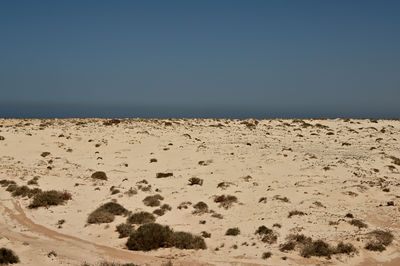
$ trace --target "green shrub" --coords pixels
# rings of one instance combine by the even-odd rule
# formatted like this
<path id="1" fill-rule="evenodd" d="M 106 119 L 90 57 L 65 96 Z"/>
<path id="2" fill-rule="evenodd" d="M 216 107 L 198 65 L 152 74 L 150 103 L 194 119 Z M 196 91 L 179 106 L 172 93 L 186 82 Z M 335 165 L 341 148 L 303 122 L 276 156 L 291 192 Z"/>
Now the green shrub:
<path id="1" fill-rule="evenodd" d="M 135 213 L 129 216 L 127 220 L 127 223 L 134 224 L 140 224 L 153 223 L 156 219 L 154 215 L 148 212 L 143 211 L 141 212 Z"/>
<path id="2" fill-rule="evenodd" d="M 40 192 L 35 194 L 31 203 L 28 207 L 31 208 L 46 207 L 59 205 L 64 203 L 72 198 L 71 194 L 65 191 L 62 192 L 54 190 L 49 190 L 51 191 L 43 191 L 45 192 L 40 191 Z"/>
<path id="3" fill-rule="evenodd" d="M 5 248 L 0 248 L 0 265 L 6 265 L 11 264 L 18 263 L 20 262 L 19 258 L 12 250 Z"/>

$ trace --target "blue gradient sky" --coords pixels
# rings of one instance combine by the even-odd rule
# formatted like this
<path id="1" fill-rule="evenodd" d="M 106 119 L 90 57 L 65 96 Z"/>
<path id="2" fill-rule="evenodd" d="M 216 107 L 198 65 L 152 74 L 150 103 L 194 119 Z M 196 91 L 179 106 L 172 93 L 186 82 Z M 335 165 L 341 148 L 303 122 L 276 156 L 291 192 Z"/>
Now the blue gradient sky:
<path id="1" fill-rule="evenodd" d="M 179 106 L 196 107 L 196 110 L 221 107 L 243 112 L 253 109 L 267 117 L 280 112 L 293 117 L 305 111 L 316 117 L 330 109 L 330 116 L 400 116 L 400 1 L 343 1 L 256 1 L 116 1 L 73 1 L 4 1 L 0 1 L 0 111 L 12 117 L 12 106 L 79 104 L 126 106 L 138 105 L 153 106 L 174 106 L 178 111 L 174 115 L 179 116 Z"/>

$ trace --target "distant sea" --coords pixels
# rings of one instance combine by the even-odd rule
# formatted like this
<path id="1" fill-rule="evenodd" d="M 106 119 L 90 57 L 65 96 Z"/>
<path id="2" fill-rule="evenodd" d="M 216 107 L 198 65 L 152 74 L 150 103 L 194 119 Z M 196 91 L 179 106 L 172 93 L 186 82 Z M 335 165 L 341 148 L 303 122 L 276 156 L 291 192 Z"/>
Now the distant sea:
<path id="1" fill-rule="evenodd" d="M 252 118 L 262 119 L 265 118 L 372 118 L 376 119 L 385 118 L 391 119 L 400 118 L 400 107 L 396 110 L 363 108 L 352 107 L 354 108 L 337 107 L 333 106 L 329 107 L 325 106 L 314 107 L 300 106 L 264 106 L 216 105 L 173 105 L 145 104 L 89 104 L 67 103 L 24 103 L 0 103 L 0 118 L 108 118 L 235 118 L 239 119 Z"/>

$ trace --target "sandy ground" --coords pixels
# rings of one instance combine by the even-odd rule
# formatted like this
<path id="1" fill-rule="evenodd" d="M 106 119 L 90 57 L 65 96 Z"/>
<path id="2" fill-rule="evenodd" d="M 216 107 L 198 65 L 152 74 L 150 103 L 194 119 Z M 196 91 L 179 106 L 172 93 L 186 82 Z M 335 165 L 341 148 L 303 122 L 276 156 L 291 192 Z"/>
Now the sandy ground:
<path id="1" fill-rule="evenodd" d="M 400 158 L 400 120 L 278 120 L 173 119 L 169 120 L 125 119 L 116 124 L 104 125 L 105 119 L 22 120 L 14 119 L 0 119 L 0 153 L 0 179 L 14 180 L 18 185 L 25 185 L 34 177 L 38 176 L 38 184 L 28 186 L 48 190 L 67 190 L 73 197 L 63 205 L 46 208 L 31 209 L 27 207 L 32 199 L 12 196 L 4 187 L 0 187 L 0 247 L 12 248 L 19 257 L 22 265 L 80 265 L 84 262 L 95 263 L 100 261 L 131 262 L 141 265 L 158 265 L 170 261 L 176 265 L 400 265 L 400 165 L 396 164 L 392 156 Z M 182 250 L 175 248 L 164 248 L 149 252 L 131 251 L 124 246 L 128 238 L 120 238 L 114 228 L 127 219 L 119 215 L 111 224 L 87 224 L 87 216 L 102 204 L 114 200 L 132 212 L 143 211 L 153 212 L 156 208 L 145 206 L 142 201 L 148 195 L 161 194 L 172 209 L 155 221 L 178 231 L 186 231 L 198 235 L 204 230 L 212 235 L 205 239 L 207 250 Z M 354 244 L 358 251 L 352 255 L 334 255 L 329 259 L 322 257 L 303 258 L 297 250 L 282 252 L 279 248 L 289 234 L 301 233 L 316 240 L 321 239 L 334 246 L 341 241 Z M 369 232 L 377 229 L 390 230 L 394 236 L 393 242 L 383 252 L 365 250 Z M 260 225 L 273 229 L 278 237 L 277 242 L 270 244 L 262 242 L 255 232 Z M 234 195 L 239 200 L 226 210 L 213 201 L 216 195 Z M 202 214 L 193 214 L 193 205 L 200 201 L 206 202 L 210 211 Z M 364 222 L 368 227 L 359 228 L 350 224 L 347 212 Z M 108 181 L 94 180 L 90 176 L 96 171 L 105 171 Z M 225 236 L 226 229 L 234 227 L 241 229 L 238 236 Z M 191 177 L 203 178 L 203 185 L 188 185 Z M 146 180 L 151 187 L 148 191 L 139 190 L 140 180 Z M 163 179 L 155 177 L 160 172 L 170 172 L 174 175 Z M 287 216 L 293 210 L 303 211 L 306 215 Z M 264 252 L 271 252 L 272 256 L 266 260 L 261 257 Z M 191 202 L 186 209 L 177 207 L 183 202 Z M 138 194 L 131 195 L 125 194 L 132 187 Z M 109 190 L 113 186 L 121 192 L 114 194 Z M 44 152 L 50 152 L 46 157 L 40 156 Z M 65 223 L 59 226 L 58 221 L 63 219 Z M 53 250 L 57 255 L 48 255 Z"/>

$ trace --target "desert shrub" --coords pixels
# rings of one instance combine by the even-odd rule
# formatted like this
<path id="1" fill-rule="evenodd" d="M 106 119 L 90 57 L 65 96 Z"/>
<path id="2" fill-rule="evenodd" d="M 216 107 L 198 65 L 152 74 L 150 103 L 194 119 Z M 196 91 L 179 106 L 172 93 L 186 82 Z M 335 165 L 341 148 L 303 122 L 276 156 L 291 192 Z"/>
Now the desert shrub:
<path id="1" fill-rule="evenodd" d="M 349 221 L 349 225 L 350 224 L 359 228 L 359 229 L 363 228 L 367 228 L 368 227 L 367 224 L 366 224 L 362 221 L 358 219 L 351 219 L 353 220 Z"/>
<path id="2" fill-rule="evenodd" d="M 130 224 L 126 223 L 122 223 L 116 226 L 116 230 L 119 234 L 119 238 L 123 238 L 127 237 L 134 231 L 134 227 Z"/>
<path id="3" fill-rule="evenodd" d="M 208 211 L 208 205 L 205 203 L 201 201 L 197 203 L 192 207 L 196 210 L 192 212 L 195 214 L 200 214 L 207 213 Z"/>
<path id="4" fill-rule="evenodd" d="M 99 263 L 98 266 L 139 266 L 139 265 L 132 263 L 119 263 L 113 262 L 103 261 Z M 90 266 L 89 264 L 88 266 Z"/>
<path id="5" fill-rule="evenodd" d="M 234 236 L 236 236 L 240 234 L 240 232 L 239 228 L 235 227 L 236 228 L 230 228 L 226 231 L 225 235 Z"/>
<path id="6" fill-rule="evenodd" d="M 164 215 L 166 211 L 163 209 L 159 208 L 155 210 L 154 209 L 153 214 L 155 214 L 159 216 L 163 216 Z"/>
<path id="7" fill-rule="evenodd" d="M 349 213 L 348 213 L 344 216 L 347 218 L 354 218 L 353 214 Z"/>
<path id="8" fill-rule="evenodd" d="M 260 226 L 256 231 L 255 234 L 258 234 L 260 237 L 262 242 L 270 244 L 272 244 L 276 242 L 278 237 L 276 233 L 272 230 L 264 226 Z"/>
<path id="9" fill-rule="evenodd" d="M 203 182 L 203 179 L 197 178 L 198 177 L 193 177 L 188 180 L 189 181 L 189 185 L 198 185 L 202 186 Z"/>
<path id="10" fill-rule="evenodd" d="M 39 191 L 41 192 L 35 194 L 31 203 L 28 207 L 31 208 L 46 207 L 59 205 L 64 203 L 68 200 L 71 200 L 72 198 L 71 194 L 65 191 L 62 192 L 54 190 L 49 190 L 51 191 Z"/>
<path id="11" fill-rule="evenodd" d="M 346 254 L 348 255 L 356 252 L 357 251 L 355 247 L 350 243 L 345 244 L 347 243 L 340 242 L 337 246 L 334 251 L 335 254 Z"/>
<path id="12" fill-rule="evenodd" d="M 288 215 L 288 218 L 291 218 L 293 216 L 297 216 L 295 215 L 302 216 L 307 214 L 301 211 L 295 210 L 291 211 L 290 211 Z"/>
<path id="13" fill-rule="evenodd" d="M 0 180 L 0 184 L 2 187 L 6 187 L 12 184 L 16 185 L 16 182 L 15 181 L 3 179 L 4 180 Z"/>
<path id="14" fill-rule="evenodd" d="M 157 162 L 157 159 L 155 158 L 151 158 L 150 161 L 150 163 Z"/>
<path id="15" fill-rule="evenodd" d="M 170 211 L 171 209 L 172 211 L 172 207 L 168 204 L 163 204 L 161 207 L 161 209 Z"/>
<path id="16" fill-rule="evenodd" d="M 42 157 L 46 157 L 51 154 L 50 153 L 50 152 L 42 152 L 41 155 Z"/>
<path id="17" fill-rule="evenodd" d="M 206 245 L 203 238 L 199 236 L 196 236 L 190 233 L 184 232 L 174 232 L 171 239 L 172 243 L 173 246 L 180 249 L 206 249 Z"/>
<path id="18" fill-rule="evenodd" d="M 118 203 L 114 202 L 110 202 L 106 203 L 97 208 L 98 211 L 105 211 L 111 213 L 115 215 L 126 215 L 128 212 L 128 210 L 123 207 L 123 206 Z"/>
<path id="19" fill-rule="evenodd" d="M 18 187 L 16 184 L 10 184 L 6 189 L 6 191 L 11 192 L 15 191 Z"/>
<path id="20" fill-rule="evenodd" d="M 164 199 L 160 194 L 156 194 L 156 195 L 151 196 L 147 196 L 144 200 L 143 198 L 143 203 L 147 206 L 153 207 L 160 206 L 161 202 L 159 201 Z"/>
<path id="21" fill-rule="evenodd" d="M 11 264 L 18 263 L 20 262 L 19 258 L 12 250 L 5 248 L 0 248 L 0 265 L 6 265 Z"/>
<path id="22" fill-rule="evenodd" d="M 156 176 L 156 178 L 166 178 L 174 175 L 173 174 L 173 173 L 157 173 Z"/>
<path id="23" fill-rule="evenodd" d="M 392 233 L 388 231 L 380 230 L 375 230 L 367 234 L 372 239 L 366 244 L 365 248 L 372 251 L 381 251 L 385 250 L 388 245 L 392 243 L 394 237 Z"/>
<path id="24" fill-rule="evenodd" d="M 262 259 L 267 259 L 271 257 L 272 255 L 272 253 L 270 252 L 264 252 L 262 255 Z"/>
<path id="25" fill-rule="evenodd" d="M 39 178 L 37 177 L 35 177 L 33 178 L 26 183 L 29 185 L 38 185 L 38 182 L 37 182 Z"/>
<path id="26" fill-rule="evenodd" d="M 15 197 L 20 196 L 24 197 L 27 196 L 28 193 L 30 189 L 28 186 L 17 186 L 17 188 L 12 192 L 12 196 Z"/>
<path id="27" fill-rule="evenodd" d="M 122 121 L 118 119 L 111 119 L 106 121 L 105 122 L 104 120 L 103 125 L 107 126 L 116 125 L 120 123 Z"/>
<path id="28" fill-rule="evenodd" d="M 400 166 L 400 158 L 398 158 L 394 156 L 390 156 L 391 160 L 392 158 L 392 163 Z"/>
<path id="29" fill-rule="evenodd" d="M 236 196 L 228 195 L 222 195 L 218 196 L 215 196 L 214 201 L 214 202 L 219 203 L 219 207 L 222 207 L 226 209 L 230 208 L 233 204 L 237 202 L 237 198 Z"/>
<path id="30" fill-rule="evenodd" d="M 335 253 L 331 246 L 327 243 L 321 240 L 316 240 L 303 246 L 300 253 L 301 255 L 302 256 L 307 258 L 312 256 L 325 257 L 330 258 L 331 255 Z"/>
<path id="31" fill-rule="evenodd" d="M 202 237 L 205 238 L 210 238 L 211 237 L 211 233 L 205 232 L 207 231 L 202 231 L 201 234 Z"/>
<path id="32" fill-rule="evenodd" d="M 114 214 L 111 213 L 103 210 L 94 210 L 88 217 L 87 222 L 90 224 L 94 224 L 109 223 L 113 222 L 115 217 Z"/>
<path id="33" fill-rule="evenodd" d="M 279 250 L 283 252 L 287 251 L 294 250 L 296 246 L 296 242 L 292 241 L 290 241 L 280 244 L 279 249 Z"/>
<path id="34" fill-rule="evenodd" d="M 171 238 L 173 232 L 168 226 L 164 226 L 156 223 L 149 223 L 141 226 L 135 231 L 131 234 L 126 244 L 127 248 L 131 250 L 138 250 L 147 251 L 164 247 L 172 247 Z"/>
<path id="35" fill-rule="evenodd" d="M 102 171 L 98 171 L 94 172 L 91 176 L 92 179 L 106 180 L 108 179 L 106 173 Z"/>
<path id="36" fill-rule="evenodd" d="M 135 213 L 129 216 L 127 220 L 127 223 L 134 224 L 140 224 L 153 223 L 156 219 L 154 215 L 148 212 L 146 212 L 142 211 L 142 212 Z"/>

